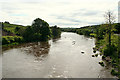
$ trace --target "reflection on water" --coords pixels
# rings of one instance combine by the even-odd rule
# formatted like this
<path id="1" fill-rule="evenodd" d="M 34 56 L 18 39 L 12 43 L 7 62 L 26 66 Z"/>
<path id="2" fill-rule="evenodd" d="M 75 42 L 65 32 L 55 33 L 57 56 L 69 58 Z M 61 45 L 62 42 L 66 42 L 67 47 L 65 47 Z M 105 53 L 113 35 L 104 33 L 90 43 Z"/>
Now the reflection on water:
<path id="1" fill-rule="evenodd" d="M 34 54 L 34 56 L 39 57 L 40 57 L 40 55 L 44 54 L 48 54 L 49 52 L 49 50 L 50 46 L 48 42 L 38 42 L 34 43 L 31 43 L 24 45 L 25 46 L 20 49 L 27 52 L 25 53 Z"/>
<path id="2" fill-rule="evenodd" d="M 61 39 L 62 38 L 56 38 L 52 39 L 53 42 L 55 42 Z"/>
<path id="3" fill-rule="evenodd" d="M 94 39 L 87 38 L 83 36 L 73 33 L 64 33 L 66 32 L 62 33 L 61 38 L 57 39 L 50 40 L 50 41 L 46 43 L 44 42 L 40 42 L 23 44 L 20 46 L 19 47 L 4 51 L 3 54 L 3 77 L 6 78 L 101 78 L 111 78 L 114 76 L 110 75 L 110 70 L 100 66 L 97 62 L 101 61 L 101 56 L 95 57 L 94 59 L 91 55 L 93 54 L 93 47 L 95 46 Z"/>
<path id="4" fill-rule="evenodd" d="M 33 43 L 29 43 L 22 46 L 24 47 L 21 47 L 21 51 L 25 51 L 25 53 L 29 54 L 33 54 L 36 58 L 36 60 L 41 60 L 41 57 L 45 57 L 49 52 L 50 46 L 49 42 L 37 42 Z M 45 54 L 46 54 L 46 55 L 45 56 Z"/>

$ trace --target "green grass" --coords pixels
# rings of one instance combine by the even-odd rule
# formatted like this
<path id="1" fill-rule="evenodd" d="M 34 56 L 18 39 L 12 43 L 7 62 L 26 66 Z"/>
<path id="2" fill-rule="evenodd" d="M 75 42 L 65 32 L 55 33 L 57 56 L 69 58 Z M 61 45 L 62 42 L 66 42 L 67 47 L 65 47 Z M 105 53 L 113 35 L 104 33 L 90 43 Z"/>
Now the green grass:
<path id="1" fill-rule="evenodd" d="M 4 23 L 4 28 L 2 28 L 15 34 L 16 34 L 16 30 L 15 32 L 16 27 L 22 28 L 26 28 L 26 27 L 21 25 L 11 24 Z"/>

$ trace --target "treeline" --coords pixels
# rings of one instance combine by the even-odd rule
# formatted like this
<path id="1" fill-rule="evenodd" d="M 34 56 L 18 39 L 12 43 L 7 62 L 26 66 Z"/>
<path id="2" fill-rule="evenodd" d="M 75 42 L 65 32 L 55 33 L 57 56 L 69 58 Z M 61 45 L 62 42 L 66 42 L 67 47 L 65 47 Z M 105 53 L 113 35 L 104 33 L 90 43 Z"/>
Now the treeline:
<path id="1" fill-rule="evenodd" d="M 89 37 L 92 36 L 92 37 L 95 36 L 94 33 L 101 35 L 100 36 L 100 37 L 105 34 L 106 30 L 105 27 L 108 25 L 106 24 L 103 24 L 99 25 L 86 26 L 79 28 L 61 28 L 61 31 L 66 32 L 73 32 L 77 33 L 81 35 L 84 35 Z M 120 23 L 115 23 L 111 26 L 113 26 L 112 32 L 115 34 L 120 34 Z M 103 26 L 103 27 L 102 28 L 102 26 Z M 98 32 L 99 33 L 97 33 L 97 32 Z"/>
<path id="2" fill-rule="evenodd" d="M 80 29 L 78 28 L 61 28 L 61 31 L 66 32 L 76 32 L 77 29 Z"/>
<path id="3" fill-rule="evenodd" d="M 8 22 L 1 22 L 2 28 L 3 33 L 1 34 L 3 35 L 2 38 L 2 43 L 3 41 L 2 45 L 11 44 L 25 43 L 30 42 L 46 41 L 50 40 L 52 38 L 56 38 L 60 37 L 61 33 L 61 32 L 60 28 L 55 25 L 55 26 L 50 27 L 48 23 L 45 21 L 39 18 L 36 18 L 33 22 L 31 26 L 26 26 L 11 24 Z"/>

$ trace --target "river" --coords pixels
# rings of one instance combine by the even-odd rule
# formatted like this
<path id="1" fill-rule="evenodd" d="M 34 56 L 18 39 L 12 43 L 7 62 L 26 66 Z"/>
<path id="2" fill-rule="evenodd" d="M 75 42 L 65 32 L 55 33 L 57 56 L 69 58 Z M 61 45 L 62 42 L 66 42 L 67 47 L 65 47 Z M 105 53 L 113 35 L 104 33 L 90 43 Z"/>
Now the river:
<path id="1" fill-rule="evenodd" d="M 99 65 L 98 62 L 101 61 L 101 56 L 96 57 L 92 57 L 93 51 L 93 49 L 92 49 L 95 45 L 95 41 L 93 37 L 93 39 L 82 36 L 84 35 L 79 35 L 75 33 L 65 32 L 64 31 L 61 35 L 61 38 L 55 40 L 51 40 L 47 43 L 41 42 L 36 43 L 32 43 L 24 44 L 18 47 L 3 51 L 2 60 L 3 58 L 2 62 L 3 78 L 113 78 L 113 77 L 110 73 L 110 69 L 108 69 Z"/>

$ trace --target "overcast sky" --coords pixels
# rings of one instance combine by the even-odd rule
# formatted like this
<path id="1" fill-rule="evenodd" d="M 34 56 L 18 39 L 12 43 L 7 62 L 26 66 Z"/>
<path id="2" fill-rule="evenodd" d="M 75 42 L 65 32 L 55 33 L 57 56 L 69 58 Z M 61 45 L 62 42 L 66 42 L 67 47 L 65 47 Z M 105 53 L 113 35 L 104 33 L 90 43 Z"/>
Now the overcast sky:
<path id="1" fill-rule="evenodd" d="M 104 18 L 103 16 L 105 12 L 109 10 L 113 11 L 116 17 L 116 21 L 117 23 L 118 7 L 118 1 L 120 0 L 0 0 L 0 22 L 8 21 L 11 23 L 16 24 L 27 25 L 31 25 L 33 20 L 39 17 L 40 18 L 48 22 L 50 26 L 55 25 L 59 26 L 60 27 L 80 27 L 90 25 L 94 25 L 104 23 Z"/>

